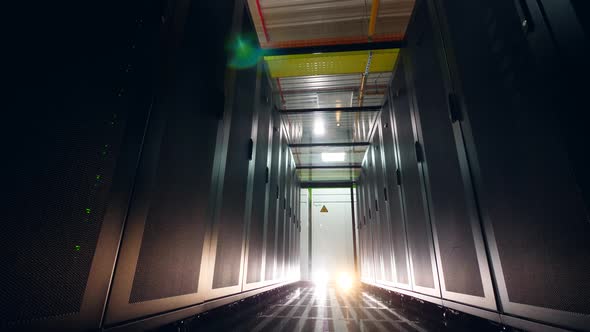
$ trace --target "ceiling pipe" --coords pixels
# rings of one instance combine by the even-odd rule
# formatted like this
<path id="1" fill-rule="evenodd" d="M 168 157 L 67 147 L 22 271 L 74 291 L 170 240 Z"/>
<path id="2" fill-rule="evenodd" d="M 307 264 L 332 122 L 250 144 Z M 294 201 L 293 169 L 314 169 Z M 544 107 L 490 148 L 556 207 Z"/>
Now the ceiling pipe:
<path id="1" fill-rule="evenodd" d="M 364 92 L 367 74 L 363 73 L 362 75 L 360 87 L 359 92 L 358 101 L 359 107 L 362 107 L 363 105 Z"/>
<path id="2" fill-rule="evenodd" d="M 360 87 L 358 100 L 359 104 L 359 107 L 362 107 L 363 105 L 364 92 L 367 78 L 369 74 L 372 59 L 372 55 L 373 55 L 372 51 L 369 51 L 367 62 L 364 73 L 362 74 L 361 83 Z"/>
<path id="3" fill-rule="evenodd" d="M 284 96 L 283 90 L 281 84 L 279 76 L 277 79 L 276 77 L 277 88 L 278 86 L 279 93 L 281 100 L 281 107 L 283 107 L 286 103 Z"/>
<path id="4" fill-rule="evenodd" d="M 368 34 L 369 38 L 372 38 L 375 33 L 376 23 L 380 4 L 380 0 L 373 0 L 372 3 L 371 14 L 369 23 L 369 27 Z"/>
<path id="5" fill-rule="evenodd" d="M 376 22 L 380 4 L 380 0 L 373 0 L 372 3 L 371 14 L 369 24 L 368 35 L 370 41 L 375 33 Z M 362 76 L 358 99 L 359 107 L 362 107 L 366 80 L 369 73 L 370 66 L 372 57 L 372 53 L 370 50 L 366 67 L 365 71 Z"/>

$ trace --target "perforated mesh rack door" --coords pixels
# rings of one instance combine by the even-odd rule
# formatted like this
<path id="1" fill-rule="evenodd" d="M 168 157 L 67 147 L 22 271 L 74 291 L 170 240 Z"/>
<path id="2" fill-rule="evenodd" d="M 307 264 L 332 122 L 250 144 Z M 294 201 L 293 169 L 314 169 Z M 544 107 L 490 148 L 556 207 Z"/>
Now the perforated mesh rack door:
<path id="1" fill-rule="evenodd" d="M 156 55 L 152 43 L 159 23 L 157 9 L 131 2 L 120 6 L 114 14 L 111 3 L 95 5 L 62 3 L 36 7 L 35 14 L 26 18 L 27 26 L 18 37 L 23 43 L 12 66 L 18 69 L 18 78 L 11 82 L 16 92 L 17 103 L 4 108 L 2 138 L 5 148 L 3 154 L 3 190 L 5 194 L 0 226 L 0 284 L 0 328 L 15 327 L 19 329 L 76 328 L 95 328 L 99 326 L 119 236 L 150 103 L 151 57 Z M 138 29 L 137 18 L 143 19 L 143 30 Z"/>

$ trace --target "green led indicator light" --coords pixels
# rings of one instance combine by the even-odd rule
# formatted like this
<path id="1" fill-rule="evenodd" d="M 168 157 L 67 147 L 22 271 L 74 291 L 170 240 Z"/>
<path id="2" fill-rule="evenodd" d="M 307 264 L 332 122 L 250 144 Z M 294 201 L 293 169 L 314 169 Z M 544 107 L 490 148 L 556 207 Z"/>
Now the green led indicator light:
<path id="1" fill-rule="evenodd" d="M 96 175 L 96 180 L 100 180 L 101 179 L 101 175 Z"/>
<path id="2" fill-rule="evenodd" d="M 90 214 L 91 213 L 91 209 L 90 208 L 86 208 L 85 210 L 86 214 Z"/>
<path id="3" fill-rule="evenodd" d="M 81 247 L 80 245 L 75 245 L 74 249 L 76 250 L 74 251 L 80 251 Z"/>

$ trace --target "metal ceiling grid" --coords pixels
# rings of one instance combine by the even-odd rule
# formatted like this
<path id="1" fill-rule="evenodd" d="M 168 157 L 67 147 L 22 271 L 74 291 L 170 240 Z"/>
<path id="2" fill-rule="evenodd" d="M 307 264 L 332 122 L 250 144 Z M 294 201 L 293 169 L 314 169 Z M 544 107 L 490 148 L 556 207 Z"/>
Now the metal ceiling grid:
<path id="1" fill-rule="evenodd" d="M 282 96 L 284 101 L 281 109 L 302 109 L 340 107 L 350 107 L 359 105 L 358 98 L 362 75 L 360 74 L 351 74 L 349 75 L 329 75 L 305 76 L 282 78 L 280 79 Z M 363 105 L 368 106 L 374 106 L 381 105 L 384 97 L 384 93 L 391 78 L 391 72 L 383 72 L 379 73 L 372 73 L 367 76 L 363 101 Z"/>
<path id="2" fill-rule="evenodd" d="M 360 168 L 306 168 L 302 169 L 297 169 L 297 173 L 299 178 L 302 182 L 311 182 L 315 181 L 326 182 L 353 181 L 357 179 L 360 175 Z"/>
<path id="3" fill-rule="evenodd" d="M 305 76 L 281 78 L 281 83 L 282 91 L 284 95 L 303 93 L 318 92 L 341 91 L 357 91 L 362 77 L 361 73 L 346 75 L 327 75 Z M 370 73 L 367 78 L 367 91 L 385 91 L 391 79 L 392 71 L 386 72 Z"/>
<path id="4" fill-rule="evenodd" d="M 321 166 L 359 166 L 363 159 L 368 146 L 319 146 L 291 147 L 294 156 L 298 167 Z M 327 154 L 331 156 L 337 156 L 341 155 L 341 159 L 336 160 L 334 159 L 327 160 L 325 157 Z"/>
<path id="5" fill-rule="evenodd" d="M 282 115 L 290 125 L 296 128 L 300 128 L 297 134 L 292 136 L 293 140 L 292 143 L 304 144 L 319 143 L 365 142 L 369 141 L 368 130 L 372 125 L 377 117 L 378 111 L 370 112 L 318 112 L 298 114 L 291 114 L 285 113 Z"/>
<path id="6" fill-rule="evenodd" d="M 346 99 L 342 98 L 340 93 L 313 93 L 303 94 L 284 96 L 284 100 L 283 109 L 287 110 L 290 109 L 313 108 L 322 109 L 320 108 L 343 107 L 357 106 L 359 104 L 358 97 L 358 92 L 346 92 Z M 363 102 L 363 106 L 378 106 L 383 104 L 384 94 L 380 93 L 369 93 L 364 95 Z"/>
<path id="7" fill-rule="evenodd" d="M 287 47 L 310 45 L 320 45 L 368 42 L 369 26 L 369 20 L 371 13 L 371 0 L 366 0 L 248 0 L 249 5 L 261 45 L 266 48 Z M 371 37 L 372 41 L 395 40 L 402 40 L 414 5 L 414 0 L 380 0 L 379 12 L 375 24 L 375 34 Z"/>
<path id="8" fill-rule="evenodd" d="M 396 44 L 382 45 L 389 42 L 402 41 L 414 4 L 413 0 L 247 0 L 260 44 L 266 55 L 264 59 L 273 83 L 273 90 L 278 96 L 281 118 L 287 132 L 300 179 L 309 182 L 354 181 L 359 177 L 359 166 L 366 152 L 369 133 L 375 122 L 389 84 L 399 51 Z"/>

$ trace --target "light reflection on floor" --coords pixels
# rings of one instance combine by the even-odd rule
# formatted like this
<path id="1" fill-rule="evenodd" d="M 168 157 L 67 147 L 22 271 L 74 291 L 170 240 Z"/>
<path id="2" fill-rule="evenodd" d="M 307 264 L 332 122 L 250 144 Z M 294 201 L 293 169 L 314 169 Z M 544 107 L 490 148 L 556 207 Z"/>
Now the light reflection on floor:
<path id="1" fill-rule="evenodd" d="M 256 324 L 252 324 L 252 331 L 366 331 L 414 331 L 427 332 L 424 328 L 420 326 L 419 322 L 411 320 L 365 292 L 360 291 L 355 288 L 345 291 L 333 285 L 323 287 L 303 286 L 298 288 L 282 299 L 272 304 L 265 310 L 257 315 Z"/>

